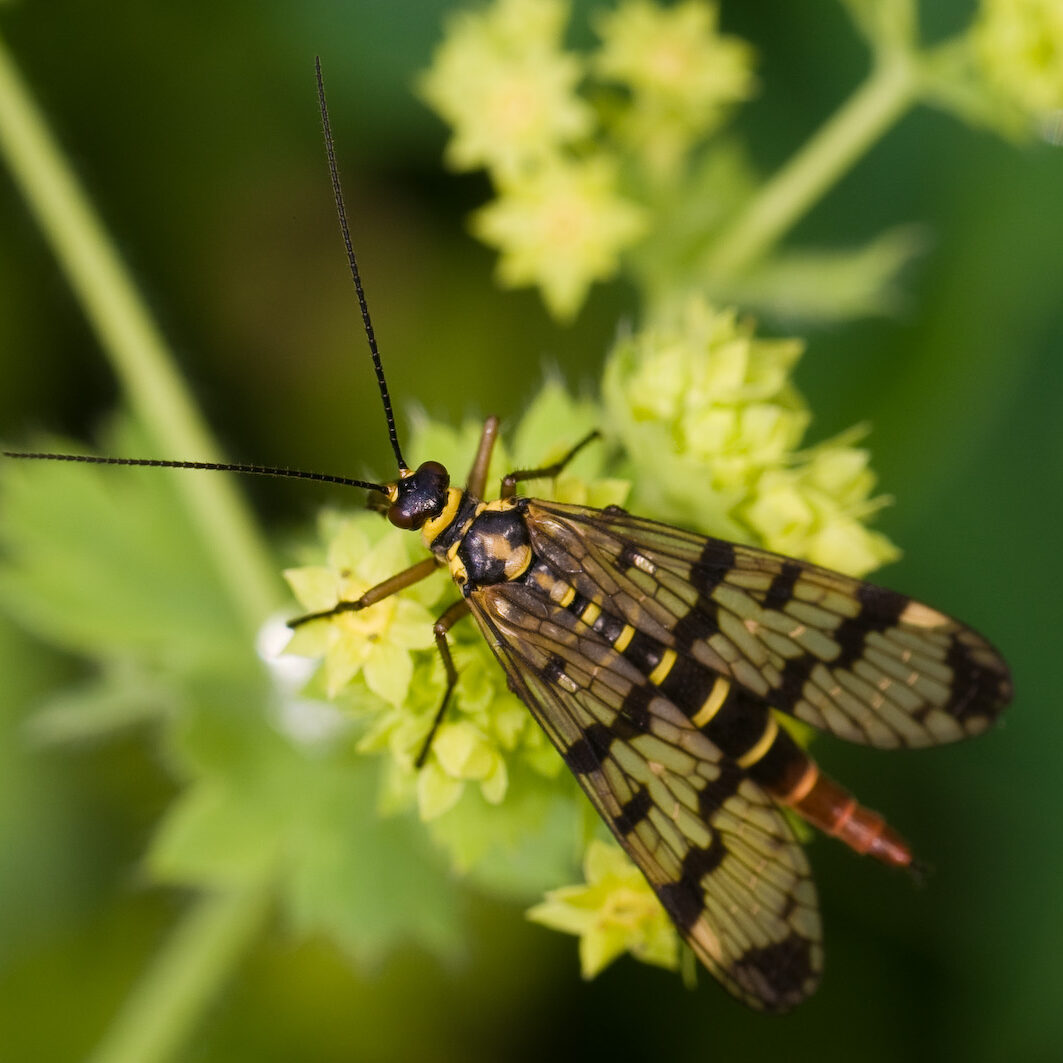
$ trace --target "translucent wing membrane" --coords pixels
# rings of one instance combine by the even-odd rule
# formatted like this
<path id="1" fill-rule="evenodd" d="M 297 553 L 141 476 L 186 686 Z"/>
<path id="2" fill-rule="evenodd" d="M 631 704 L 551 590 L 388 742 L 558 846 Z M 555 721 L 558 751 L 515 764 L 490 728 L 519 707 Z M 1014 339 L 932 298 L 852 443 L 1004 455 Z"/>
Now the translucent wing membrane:
<path id="1" fill-rule="evenodd" d="M 614 509 L 602 511 L 536 500 L 527 507 L 533 548 L 583 595 L 610 602 L 610 608 L 629 623 L 708 668 L 726 676 L 760 700 L 846 740 L 885 748 L 927 746 L 953 741 L 985 730 L 1012 696 L 1008 668 L 990 644 L 970 628 L 903 595 L 775 554 L 691 534 Z"/>
<path id="2" fill-rule="evenodd" d="M 517 691 L 541 724 L 611 830 L 644 873 L 668 912 L 701 961 L 731 992 L 753 1006 L 782 1011 L 803 999 L 816 987 L 821 967 L 821 935 L 815 892 L 805 854 L 775 802 L 604 639 L 527 585 L 504 583 L 475 589 L 468 598 L 474 615 Z"/>

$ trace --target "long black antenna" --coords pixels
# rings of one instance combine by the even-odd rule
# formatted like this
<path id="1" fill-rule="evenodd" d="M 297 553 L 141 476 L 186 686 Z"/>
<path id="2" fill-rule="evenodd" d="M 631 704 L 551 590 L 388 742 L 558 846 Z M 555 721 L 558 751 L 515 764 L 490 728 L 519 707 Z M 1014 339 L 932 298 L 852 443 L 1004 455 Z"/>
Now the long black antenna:
<path id="1" fill-rule="evenodd" d="M 10 458 L 60 461 L 107 465 L 138 466 L 230 472 L 271 477 L 309 480 L 376 491 L 388 496 L 388 490 L 385 485 L 336 475 L 285 468 L 247 464 L 204 462 L 177 460 L 149 459 L 135 459 L 114 457 L 36 452 L 19 452 L 3 451 L 3 455 Z"/>
<path id="2" fill-rule="evenodd" d="M 325 95 L 321 61 L 319 55 L 315 60 L 315 66 L 318 98 L 335 204 L 351 273 L 356 291 L 365 330 L 384 408 L 391 443 L 400 471 L 404 473 L 408 468 L 400 449 L 391 401 L 360 276 L 349 228 L 337 163 Z"/>
<path id="3" fill-rule="evenodd" d="M 136 466 L 228 472 L 271 477 L 308 480 L 369 490 L 389 496 L 388 486 L 379 483 L 335 475 L 278 467 L 247 464 L 155 459 L 140 459 L 57 453 L 2 451 L 4 458 L 77 462 L 90 464 Z M 354 252 L 345 209 L 326 103 L 320 57 L 315 62 L 318 97 L 334 198 L 350 269 L 358 299 L 386 417 L 390 440 L 401 473 L 409 471 L 399 445 L 392 406 Z"/>

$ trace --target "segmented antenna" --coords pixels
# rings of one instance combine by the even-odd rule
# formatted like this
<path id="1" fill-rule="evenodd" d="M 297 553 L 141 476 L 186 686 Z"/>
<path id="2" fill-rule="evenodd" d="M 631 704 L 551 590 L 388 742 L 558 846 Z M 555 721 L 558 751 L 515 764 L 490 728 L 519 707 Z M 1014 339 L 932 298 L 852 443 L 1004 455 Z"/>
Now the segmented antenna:
<path id="1" fill-rule="evenodd" d="M 55 453 L 2 451 L 4 457 L 16 459 L 62 461 L 106 465 L 117 465 L 229 472 L 270 477 L 307 480 L 374 491 L 389 496 L 388 488 L 383 484 L 330 474 L 278 467 L 246 464 L 154 459 L 140 459 Z M 317 91 L 334 197 L 344 243 L 383 404 L 392 447 L 401 473 L 409 470 L 400 449 L 392 406 L 355 256 L 344 204 L 325 97 L 320 57 L 315 60 Z"/>
<path id="2" fill-rule="evenodd" d="M 347 257 L 359 304 L 385 414 L 391 443 L 401 474 L 409 469 L 401 453 L 391 401 L 360 276 L 349 228 L 334 147 L 325 95 L 321 61 L 319 56 L 314 58 L 319 106 L 335 203 Z"/>
<path id="3" fill-rule="evenodd" d="M 3 455 L 8 458 L 60 461 L 107 465 L 137 466 L 229 472 L 280 478 L 309 480 L 376 491 L 387 496 L 388 490 L 385 485 L 336 475 L 285 468 L 247 464 L 206 462 L 156 459 L 135 459 L 115 457 L 36 452 L 18 452 L 4 451 Z"/>

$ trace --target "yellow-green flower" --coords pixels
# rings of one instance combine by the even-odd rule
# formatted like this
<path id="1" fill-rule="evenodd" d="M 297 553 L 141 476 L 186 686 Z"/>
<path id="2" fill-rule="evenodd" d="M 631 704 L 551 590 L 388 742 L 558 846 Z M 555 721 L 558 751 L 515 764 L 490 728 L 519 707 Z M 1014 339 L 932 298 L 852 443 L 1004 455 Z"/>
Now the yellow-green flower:
<path id="1" fill-rule="evenodd" d="M 747 499 L 752 485 L 763 469 L 781 464 L 799 444 L 810 418 L 788 377 L 803 348 L 799 341 L 756 338 L 751 322 L 740 322 L 733 310 L 719 311 L 697 297 L 673 313 L 662 314 L 643 329 L 620 340 L 608 358 L 603 385 L 609 428 L 619 436 L 634 466 L 640 507 L 660 518 L 735 539 L 743 536 L 732 511 Z"/>
<path id="2" fill-rule="evenodd" d="M 559 319 L 568 320 L 578 311 L 592 283 L 613 276 L 619 265 L 619 254 L 641 236 L 646 226 L 643 210 L 619 194 L 616 167 L 611 160 L 598 155 L 581 161 L 556 159 L 518 181 L 502 182 L 500 197 L 477 212 L 472 219 L 473 234 L 502 253 L 497 267 L 500 283 L 511 288 L 537 284 L 550 311 Z"/>
<path id="3" fill-rule="evenodd" d="M 743 481 L 748 466 L 776 462 L 799 442 L 809 419 L 790 386 L 789 374 L 803 350 L 800 340 L 769 340 L 755 337 L 752 321 L 739 321 L 734 310 L 716 310 L 698 298 L 689 303 L 680 317 L 651 326 L 627 340 L 636 355 L 626 381 L 629 417 L 637 422 L 667 425 L 678 451 L 714 461 L 713 476 L 724 483 Z"/>
<path id="4" fill-rule="evenodd" d="M 678 965 L 678 937 L 674 927 L 645 878 L 616 844 L 593 840 L 588 847 L 584 863 L 585 884 L 568 886 L 549 891 L 542 902 L 528 911 L 528 917 L 534 921 L 557 930 L 579 936 L 581 971 L 584 978 L 592 978 L 626 950 L 644 962 L 672 969 Z"/>
<path id="5" fill-rule="evenodd" d="M 971 33 L 977 62 L 983 75 L 993 88 L 1031 117 L 1045 116 L 1063 107 L 1063 4 L 1058 0 L 982 0 L 980 12 Z"/>
<path id="6" fill-rule="evenodd" d="M 579 59 L 561 50 L 561 37 L 568 14 L 568 5 L 560 0 L 502 0 L 481 13 L 459 12 L 448 22 L 446 35 L 418 86 L 423 97 L 454 130 L 446 150 L 448 163 L 460 171 L 484 166 L 500 177 L 511 177 L 553 155 L 559 147 L 587 135 L 593 123 L 592 110 L 574 91 L 583 73 Z"/>
<path id="7" fill-rule="evenodd" d="M 603 44 L 593 61 L 595 71 L 601 78 L 622 84 L 631 90 L 631 104 L 619 114 L 619 131 L 625 142 L 660 171 L 673 165 L 688 146 L 717 125 L 733 104 L 749 98 L 753 90 L 752 48 L 740 38 L 719 34 L 717 6 L 700 0 L 687 0 L 672 7 L 663 7 L 646 0 L 628 0 L 613 11 L 601 14 L 595 23 Z"/>
<path id="8" fill-rule="evenodd" d="M 391 705 L 400 705 L 407 699 L 414 668 L 412 652 L 426 649 L 434 644 L 432 632 L 433 616 L 423 603 L 408 596 L 393 596 L 364 610 L 343 612 L 328 620 L 315 621 L 297 628 L 285 652 L 324 659 L 326 690 L 331 698 L 358 675 L 363 676 L 369 689 Z M 406 534 L 382 524 L 379 517 L 365 512 L 342 521 L 331 534 L 325 564 L 287 570 L 284 575 L 300 604 L 309 613 L 329 609 L 340 601 L 353 601 L 379 581 L 411 564 Z"/>
<path id="9" fill-rule="evenodd" d="M 861 577 L 899 556 L 899 551 L 884 534 L 865 527 L 864 520 L 884 503 L 870 496 L 876 480 L 869 466 L 869 454 L 865 449 L 829 442 L 814 449 L 807 460 L 791 468 L 767 469 L 755 484 L 752 501 L 742 509 L 745 520 L 766 548 Z"/>
<path id="10" fill-rule="evenodd" d="M 400 807 L 413 797 L 423 821 L 435 820 L 455 807 L 469 784 L 474 785 L 487 803 L 497 806 L 506 795 L 509 784 L 508 758 L 515 757 L 544 777 L 555 777 L 560 768 L 560 760 L 522 702 L 507 689 L 505 675 L 472 623 L 467 628 L 455 627 L 449 635 L 459 680 L 445 715 L 433 739 L 424 765 L 417 770 L 414 763 L 422 750 L 445 689 L 438 653 L 422 656 L 406 703 L 380 710 L 358 747 L 361 752 L 388 752 L 396 771 L 389 779 L 389 806 Z"/>
<path id="11" fill-rule="evenodd" d="M 506 677 L 471 619 L 452 627 L 448 637 L 459 679 L 422 769 L 414 769 L 444 695 L 445 675 L 432 633 L 433 622 L 448 602 L 446 573 L 442 573 L 358 612 L 347 612 L 297 628 L 287 652 L 324 657 L 324 679 L 330 697 L 361 677 L 382 700 L 362 705 L 367 727 L 358 744 L 359 751 L 387 754 L 391 766 L 385 778 L 384 806 L 395 810 L 415 801 L 422 819 L 436 821 L 456 808 L 469 786 L 488 804 L 498 805 L 511 787 L 513 763 L 523 768 L 520 785 L 527 786 L 529 777 L 554 778 L 562 768 L 559 757 L 524 705 L 507 687 Z M 330 609 L 338 601 L 356 599 L 361 593 L 426 555 L 417 536 L 391 527 L 375 514 L 364 513 L 345 519 L 328 518 L 322 525 L 328 543 L 326 563 L 290 570 L 286 576 L 306 612 Z M 489 493 L 496 491 L 504 472 L 548 464 L 601 423 L 601 411 L 594 401 L 573 399 L 557 379 L 548 380 L 516 428 L 512 453 L 499 441 L 489 476 Z M 560 478 L 530 484 L 536 494 L 602 506 L 625 501 L 628 483 L 602 476 L 606 450 L 600 445 L 586 448 Z M 459 483 L 475 450 L 482 425 L 471 420 L 456 430 L 421 419 L 415 423 L 408 450 L 411 455 L 443 461 Z"/>
<path id="12" fill-rule="evenodd" d="M 882 504 L 869 496 L 875 480 L 867 466 L 868 454 L 843 440 L 804 451 L 800 450 L 811 416 L 790 375 L 804 348 L 799 340 L 757 338 L 751 322 L 740 322 L 733 310 L 717 310 L 697 297 L 675 312 L 661 315 L 642 330 L 620 340 L 609 357 L 603 386 L 610 429 L 620 437 L 630 462 L 639 508 L 655 517 L 722 537 L 750 542 L 860 576 L 897 555 L 887 538 L 865 527 L 863 521 Z"/>

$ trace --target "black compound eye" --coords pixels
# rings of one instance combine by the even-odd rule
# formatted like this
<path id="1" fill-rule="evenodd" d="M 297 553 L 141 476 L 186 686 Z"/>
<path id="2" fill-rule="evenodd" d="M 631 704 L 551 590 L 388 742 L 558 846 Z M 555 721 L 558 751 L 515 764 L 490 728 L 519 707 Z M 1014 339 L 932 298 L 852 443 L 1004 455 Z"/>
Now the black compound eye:
<path id="1" fill-rule="evenodd" d="M 428 520 L 438 515 L 445 505 L 450 481 L 448 472 L 442 464 L 432 461 L 421 464 L 416 471 L 397 483 L 397 497 L 388 510 L 388 521 L 403 530 L 419 529 Z"/>
<path id="2" fill-rule="evenodd" d="M 391 505 L 387 513 L 387 518 L 390 523 L 403 530 L 412 530 L 419 527 L 416 513 L 411 512 L 404 504 L 404 499 Z"/>
<path id="3" fill-rule="evenodd" d="M 434 461 L 427 461 L 420 465 L 412 478 L 421 482 L 426 486 L 433 486 L 444 495 L 450 484 L 449 472 L 441 463 Z"/>

